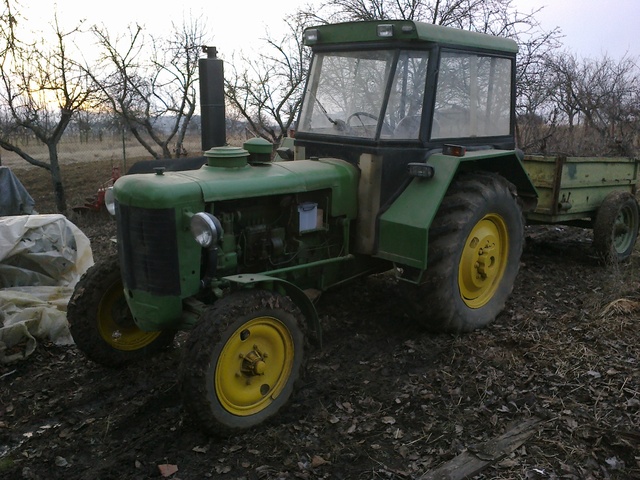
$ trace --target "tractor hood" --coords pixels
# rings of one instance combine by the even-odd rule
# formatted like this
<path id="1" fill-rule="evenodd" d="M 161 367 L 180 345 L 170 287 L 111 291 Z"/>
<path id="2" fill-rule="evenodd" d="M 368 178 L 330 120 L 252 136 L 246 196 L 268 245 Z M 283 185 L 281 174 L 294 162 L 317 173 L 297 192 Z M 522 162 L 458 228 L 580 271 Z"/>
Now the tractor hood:
<path id="1" fill-rule="evenodd" d="M 321 159 L 252 164 L 247 164 L 237 167 L 226 167 L 205 165 L 198 170 L 175 172 L 164 172 L 159 170 L 156 174 L 135 174 L 122 177 L 115 183 L 114 190 L 116 200 L 121 204 L 147 209 L 175 208 L 179 206 L 202 202 L 206 203 L 224 200 L 240 199 L 327 189 L 332 189 L 332 216 L 345 215 L 353 219 L 357 212 L 357 186 L 359 175 L 358 169 L 344 161 L 336 159 Z"/>

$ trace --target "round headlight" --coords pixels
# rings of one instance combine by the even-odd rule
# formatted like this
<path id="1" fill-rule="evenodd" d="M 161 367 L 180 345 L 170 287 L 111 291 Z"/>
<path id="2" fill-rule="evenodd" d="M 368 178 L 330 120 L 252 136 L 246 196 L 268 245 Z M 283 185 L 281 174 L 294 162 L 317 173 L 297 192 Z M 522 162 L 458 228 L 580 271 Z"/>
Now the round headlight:
<path id="1" fill-rule="evenodd" d="M 205 212 L 200 212 L 191 216 L 190 225 L 191 233 L 198 244 L 204 247 L 208 247 L 216 243 L 222 239 L 223 231 L 219 220 L 214 216 Z"/>
<path id="2" fill-rule="evenodd" d="M 105 206 L 109 214 L 110 214 L 115 217 L 115 196 L 113 191 L 113 187 L 108 187 L 105 193 L 104 202 L 105 200 Z"/>

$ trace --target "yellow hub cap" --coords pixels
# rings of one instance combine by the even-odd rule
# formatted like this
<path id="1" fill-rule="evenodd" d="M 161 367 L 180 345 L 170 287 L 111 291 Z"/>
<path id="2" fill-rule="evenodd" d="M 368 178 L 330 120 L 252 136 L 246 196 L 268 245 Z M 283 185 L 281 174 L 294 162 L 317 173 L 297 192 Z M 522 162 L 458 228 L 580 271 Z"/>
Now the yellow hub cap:
<path id="1" fill-rule="evenodd" d="M 116 349 L 126 351 L 134 351 L 145 347 L 153 342 L 162 332 L 146 332 L 139 329 L 134 322 L 124 296 L 121 283 L 115 282 L 107 291 L 102 298 L 98 307 L 97 323 L 100 334 L 107 344 Z"/>
<path id="2" fill-rule="evenodd" d="M 260 412 L 271 404 L 278 396 L 286 385 L 291 373 L 294 355 L 294 346 L 293 339 L 287 327 L 275 317 L 256 317 L 244 324 L 234 332 L 224 346 L 219 357 L 214 378 L 216 394 L 222 406 L 230 413 L 240 416 L 247 416 Z"/>
<path id="3" fill-rule="evenodd" d="M 460 259 L 458 281 L 460 293 L 465 304 L 471 308 L 479 308 L 485 305 L 494 295 L 502 279 L 508 259 L 508 233 L 506 225 L 502 217 L 496 214 L 488 214 L 476 224 L 467 238 Z"/>

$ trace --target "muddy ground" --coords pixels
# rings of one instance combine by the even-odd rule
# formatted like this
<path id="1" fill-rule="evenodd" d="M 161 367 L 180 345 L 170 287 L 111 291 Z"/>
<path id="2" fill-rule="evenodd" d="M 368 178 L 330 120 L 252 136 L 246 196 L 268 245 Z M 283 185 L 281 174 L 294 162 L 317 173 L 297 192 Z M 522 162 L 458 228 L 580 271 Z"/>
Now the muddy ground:
<path id="1" fill-rule="evenodd" d="M 405 313 L 392 277 L 372 277 L 322 295 L 317 305 L 324 330 L 324 347 L 311 353 L 306 382 L 288 407 L 273 422 L 232 438 L 209 438 L 183 412 L 177 380 L 184 334 L 178 337 L 173 348 L 141 364 L 113 370 L 88 362 L 74 346 L 60 347 L 42 341 L 29 359 L 0 367 L 0 479 L 140 479 L 153 478 L 192 479 L 418 479 L 447 462 L 478 451 L 478 446 L 534 419 L 539 420 L 524 444 L 502 459 L 478 453 L 490 465 L 474 479 L 640 479 L 640 255 L 621 266 L 602 266 L 591 251 L 591 231 L 564 227 L 527 227 L 527 240 L 514 292 L 503 313 L 486 329 L 462 336 L 438 335 L 422 332 Z M 110 175 L 109 162 L 69 165 L 64 172 L 70 206 L 79 203 Z M 106 217 L 74 219 L 92 241 L 96 259 L 112 251 L 113 223 Z M 15 170 L 36 200 L 40 213 L 53 212 L 46 173 L 31 168 Z"/>

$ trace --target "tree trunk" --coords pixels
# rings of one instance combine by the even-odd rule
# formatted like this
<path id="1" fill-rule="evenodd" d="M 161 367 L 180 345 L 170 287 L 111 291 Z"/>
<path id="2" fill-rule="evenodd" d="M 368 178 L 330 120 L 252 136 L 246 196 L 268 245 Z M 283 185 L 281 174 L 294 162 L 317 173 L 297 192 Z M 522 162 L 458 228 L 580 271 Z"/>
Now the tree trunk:
<path id="1" fill-rule="evenodd" d="M 57 147 L 56 143 L 48 145 L 50 164 L 50 172 L 57 212 L 65 214 L 67 210 L 66 197 L 62 180 L 62 176 L 59 161 Z"/>

